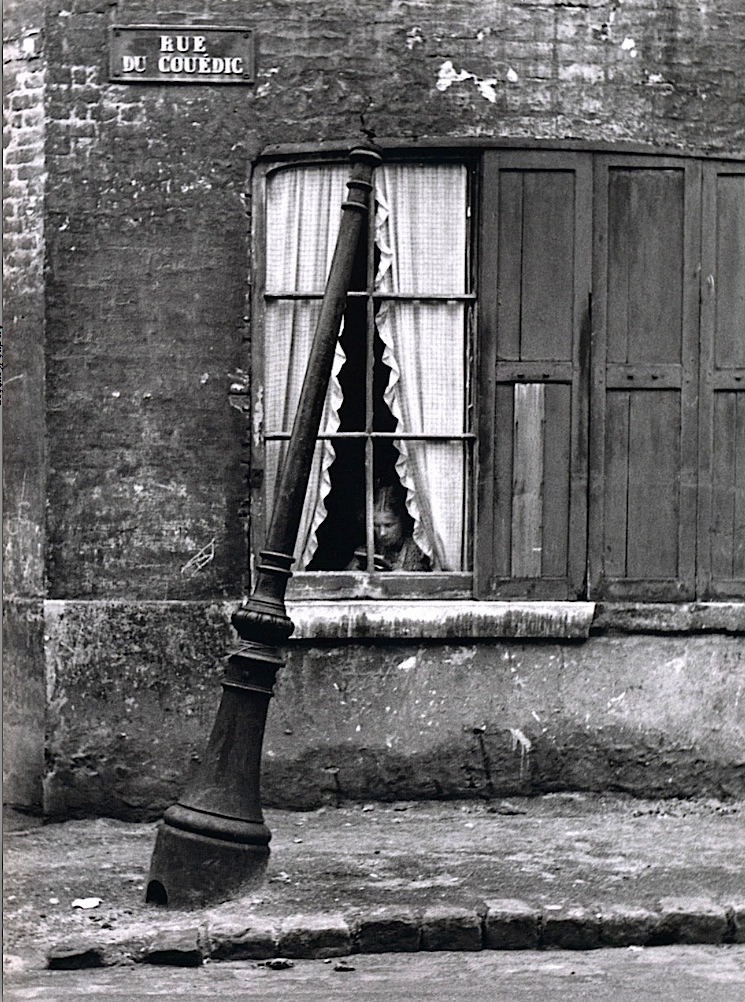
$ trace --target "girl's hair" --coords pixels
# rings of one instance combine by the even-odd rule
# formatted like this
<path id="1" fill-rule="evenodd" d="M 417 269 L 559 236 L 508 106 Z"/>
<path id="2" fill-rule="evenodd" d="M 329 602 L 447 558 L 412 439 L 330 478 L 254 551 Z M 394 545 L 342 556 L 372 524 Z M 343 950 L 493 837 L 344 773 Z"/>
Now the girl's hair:
<path id="1" fill-rule="evenodd" d="M 387 485 L 385 486 L 378 486 L 375 493 L 374 502 L 374 511 L 379 512 L 389 512 L 401 518 L 405 516 L 406 510 L 404 496 L 402 489 L 397 485 Z"/>
<path id="2" fill-rule="evenodd" d="M 398 483 L 377 486 L 374 497 L 374 512 L 379 513 L 388 512 L 399 518 L 401 522 L 404 535 L 408 536 L 412 534 L 414 527 L 414 522 L 406 506 L 405 493 L 402 484 Z"/>

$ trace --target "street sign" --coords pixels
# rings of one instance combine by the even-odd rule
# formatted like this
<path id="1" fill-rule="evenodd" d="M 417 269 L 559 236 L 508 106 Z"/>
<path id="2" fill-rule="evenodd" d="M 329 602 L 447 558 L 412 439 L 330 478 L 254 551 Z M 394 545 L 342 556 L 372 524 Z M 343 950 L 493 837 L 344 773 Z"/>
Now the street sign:
<path id="1" fill-rule="evenodd" d="M 113 25 L 110 29 L 110 82 L 131 83 L 251 84 L 255 77 L 255 40 L 253 30 L 243 27 L 215 27 L 203 25 Z"/>

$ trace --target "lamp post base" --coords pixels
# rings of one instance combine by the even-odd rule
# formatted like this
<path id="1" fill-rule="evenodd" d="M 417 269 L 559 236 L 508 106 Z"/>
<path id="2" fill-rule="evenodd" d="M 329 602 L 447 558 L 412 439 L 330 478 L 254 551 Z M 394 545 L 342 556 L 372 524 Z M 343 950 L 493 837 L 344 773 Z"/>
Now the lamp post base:
<path id="1" fill-rule="evenodd" d="M 230 657 L 222 685 L 224 690 L 209 741 L 194 779 L 179 801 L 166 811 L 156 837 L 146 892 L 146 902 L 174 908 L 198 908 L 226 900 L 261 886 L 266 871 L 271 834 L 263 819 L 260 800 L 260 755 L 267 712 L 276 674 L 283 663 L 278 649 L 265 643 L 246 641 Z M 292 624 L 278 620 L 287 637 Z M 267 621 L 253 614 L 260 629 Z"/>
<path id="2" fill-rule="evenodd" d="M 260 753 L 267 713 L 275 676 L 283 663 L 276 649 L 264 644 L 247 642 L 229 658 L 228 669 L 222 683 L 224 690 L 211 736 L 195 778 L 178 803 L 168 808 L 157 833 L 146 892 L 146 902 L 174 908 L 197 908 L 227 900 L 260 886 L 266 872 L 271 834 L 263 819 L 260 800 Z"/>
<path id="3" fill-rule="evenodd" d="M 230 819 L 214 818 L 215 828 L 222 827 L 227 838 L 189 831 L 168 822 L 168 812 L 158 829 L 149 874 L 146 895 L 146 902 L 173 908 L 194 909 L 216 904 L 256 889 L 263 884 L 270 854 L 269 845 L 270 832 L 265 825 L 240 822 L 230 823 Z M 176 805 L 171 811 L 199 814 Z M 238 828 L 243 830 L 239 833 L 247 841 L 233 841 L 231 836 L 239 834 Z M 184 820 L 176 816 L 176 822 Z"/>

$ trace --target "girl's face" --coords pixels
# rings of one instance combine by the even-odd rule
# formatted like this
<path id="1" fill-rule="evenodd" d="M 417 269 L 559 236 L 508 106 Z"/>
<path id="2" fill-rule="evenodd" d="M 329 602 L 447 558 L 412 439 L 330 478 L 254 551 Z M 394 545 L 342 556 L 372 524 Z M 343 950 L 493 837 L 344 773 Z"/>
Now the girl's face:
<path id="1" fill-rule="evenodd" d="M 390 511 L 383 510 L 374 512 L 374 529 L 376 545 L 383 550 L 400 549 L 404 539 L 402 522 L 398 515 Z"/>

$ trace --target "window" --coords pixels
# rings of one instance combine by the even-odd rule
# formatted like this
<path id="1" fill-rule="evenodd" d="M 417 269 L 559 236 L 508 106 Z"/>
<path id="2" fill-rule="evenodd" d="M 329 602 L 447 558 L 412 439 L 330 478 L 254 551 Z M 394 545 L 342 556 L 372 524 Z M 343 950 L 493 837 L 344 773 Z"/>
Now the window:
<path id="1" fill-rule="evenodd" d="M 448 596 L 672 600 L 743 595 L 745 588 L 745 179 L 742 165 L 680 157 L 476 148 L 434 154 L 390 153 L 376 173 L 374 210 L 358 253 L 318 440 L 295 557 L 295 589 L 307 594 Z M 346 162 L 301 161 L 263 166 L 257 186 L 257 242 L 265 248 L 256 273 L 254 320 L 254 400 L 264 424 L 255 428 L 253 534 L 258 549 L 289 434 L 333 250 L 348 171 Z"/>
<path id="2" fill-rule="evenodd" d="M 375 211 L 369 214 L 367 239 L 361 240 L 328 393 L 295 554 L 295 567 L 302 572 L 435 575 L 410 586 L 430 591 L 442 585 L 441 576 L 469 574 L 471 561 L 472 523 L 471 477 L 475 436 L 472 426 L 472 293 L 470 289 L 469 170 L 463 162 L 387 164 L 376 171 Z M 265 504 L 270 510 L 306 366 L 325 281 L 334 247 L 348 166 L 314 164 L 300 169 L 279 169 L 267 177 L 266 190 L 267 219 L 283 220 L 283 227 L 268 226 L 266 243 L 264 388 Z"/>

